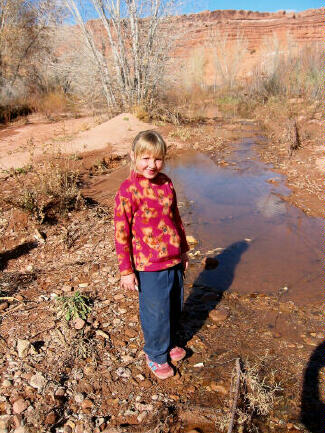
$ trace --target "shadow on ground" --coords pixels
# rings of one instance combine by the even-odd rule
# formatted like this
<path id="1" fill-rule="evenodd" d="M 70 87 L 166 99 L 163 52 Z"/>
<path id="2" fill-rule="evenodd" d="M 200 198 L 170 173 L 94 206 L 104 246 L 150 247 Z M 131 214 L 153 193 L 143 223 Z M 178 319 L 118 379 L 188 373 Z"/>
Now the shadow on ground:
<path id="1" fill-rule="evenodd" d="M 214 269 L 207 269 L 207 265 L 199 275 L 193 284 L 191 291 L 185 302 L 181 319 L 179 336 L 181 344 L 185 345 L 201 328 L 204 324 L 209 315 L 209 312 L 215 308 L 221 300 L 223 293 L 229 289 L 233 281 L 236 267 L 239 263 L 242 255 L 248 248 L 249 244 L 244 240 L 233 243 L 220 254 L 214 257 L 220 264 Z"/>
<path id="2" fill-rule="evenodd" d="M 29 253 L 29 251 L 30 251 L 38 246 L 37 242 L 26 242 L 22 244 L 17 246 L 11 250 L 0 254 L 0 271 L 3 271 L 7 267 L 9 260 L 16 259 L 24 255 Z"/>
<path id="3" fill-rule="evenodd" d="M 317 347 L 312 354 L 305 370 L 304 377 L 301 401 L 301 421 L 311 433 L 325 433 L 325 406 L 324 401 L 321 400 L 320 383 L 321 370 L 325 367 L 325 341 Z"/>

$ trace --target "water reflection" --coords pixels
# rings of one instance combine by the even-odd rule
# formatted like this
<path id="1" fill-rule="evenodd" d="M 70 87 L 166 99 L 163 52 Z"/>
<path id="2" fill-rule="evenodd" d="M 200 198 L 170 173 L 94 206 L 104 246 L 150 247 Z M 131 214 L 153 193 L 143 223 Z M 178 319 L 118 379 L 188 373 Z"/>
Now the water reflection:
<path id="1" fill-rule="evenodd" d="M 271 171 L 270 166 L 254 159 L 253 144 L 251 139 L 234 145 L 234 151 L 228 156 L 229 167 L 218 166 L 206 155 L 196 152 L 189 152 L 176 159 L 169 161 L 165 171 L 174 181 L 182 207 L 181 211 L 186 225 L 186 233 L 193 236 L 200 241 L 196 248 L 204 253 L 217 247 L 224 248 L 235 243 L 240 239 L 253 239 L 249 249 L 238 264 L 235 275 L 230 277 L 231 285 L 239 292 L 252 292 L 275 293 L 284 286 L 290 287 L 286 296 L 298 302 L 319 302 L 323 283 L 322 268 L 322 220 L 306 216 L 303 212 L 287 203 L 281 198 L 291 193 L 285 184 L 285 177 Z M 198 278 L 206 279 L 205 274 Z"/>

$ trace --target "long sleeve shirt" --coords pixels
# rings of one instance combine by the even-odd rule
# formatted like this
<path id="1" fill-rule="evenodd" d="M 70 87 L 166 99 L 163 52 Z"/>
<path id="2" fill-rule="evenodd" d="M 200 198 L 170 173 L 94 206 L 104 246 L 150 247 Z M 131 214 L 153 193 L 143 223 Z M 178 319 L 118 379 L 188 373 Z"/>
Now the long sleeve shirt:
<path id="1" fill-rule="evenodd" d="M 121 275 L 126 275 L 136 271 L 155 271 L 162 270 L 180 263 L 182 254 L 189 250 L 184 229 L 178 209 L 176 195 L 172 182 L 165 174 L 160 173 L 153 179 L 148 179 L 135 172 L 131 172 L 130 176 L 122 183 L 115 197 L 114 219 L 115 227 L 115 243 L 119 266 Z"/>

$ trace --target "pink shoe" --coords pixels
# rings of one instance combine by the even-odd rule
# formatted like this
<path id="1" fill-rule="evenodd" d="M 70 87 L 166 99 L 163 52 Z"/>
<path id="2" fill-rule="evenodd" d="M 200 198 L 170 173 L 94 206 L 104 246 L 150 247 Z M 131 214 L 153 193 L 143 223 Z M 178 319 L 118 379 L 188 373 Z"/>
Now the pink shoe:
<path id="1" fill-rule="evenodd" d="M 170 350 L 170 357 L 172 361 L 179 361 L 185 358 L 186 354 L 186 352 L 184 349 L 177 346 Z"/>
<path id="2" fill-rule="evenodd" d="M 166 379 L 173 376 L 174 375 L 174 371 L 171 366 L 167 363 L 161 364 L 151 361 L 147 355 L 146 356 L 146 361 L 148 366 L 152 372 L 157 378 L 162 379 Z"/>

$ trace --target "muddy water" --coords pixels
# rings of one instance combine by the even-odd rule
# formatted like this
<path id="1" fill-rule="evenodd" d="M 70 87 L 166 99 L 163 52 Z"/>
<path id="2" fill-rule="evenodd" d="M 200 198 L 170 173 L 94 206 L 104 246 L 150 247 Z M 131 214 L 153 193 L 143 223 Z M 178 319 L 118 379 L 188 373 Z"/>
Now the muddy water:
<path id="1" fill-rule="evenodd" d="M 199 286 L 211 287 L 222 291 L 233 290 L 242 293 L 250 293 L 255 292 L 277 294 L 283 299 L 291 299 L 298 303 L 314 303 L 322 300 L 322 220 L 305 216 L 302 211 L 290 205 L 282 198 L 290 193 L 285 184 L 285 177 L 271 171 L 271 167 L 257 160 L 253 150 L 254 144 L 253 139 L 245 139 L 240 143 L 231 145 L 233 150 L 228 157 L 229 166 L 218 166 L 205 154 L 192 152 L 169 162 L 165 171 L 174 181 L 178 194 L 178 198 L 188 234 L 193 236 L 199 241 L 192 252 L 192 262 L 188 280 Z M 219 265 L 215 270 L 205 270 L 201 263 L 202 259 L 207 252 L 210 257 L 218 257 Z"/>

